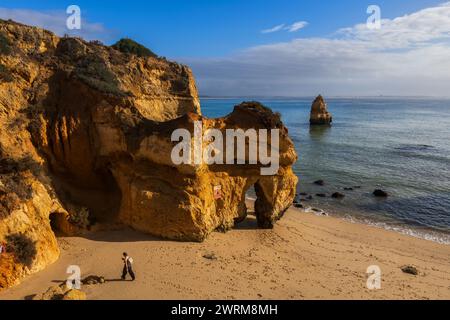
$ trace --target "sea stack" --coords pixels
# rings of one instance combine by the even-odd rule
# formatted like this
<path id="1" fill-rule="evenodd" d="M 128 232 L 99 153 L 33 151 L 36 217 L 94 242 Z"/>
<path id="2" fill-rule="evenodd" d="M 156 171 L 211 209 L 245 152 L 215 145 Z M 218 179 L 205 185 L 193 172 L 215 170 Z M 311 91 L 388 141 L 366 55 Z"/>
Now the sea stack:
<path id="1" fill-rule="evenodd" d="M 314 101 L 311 108 L 310 119 L 310 125 L 330 125 L 332 122 L 332 115 L 328 112 L 327 107 L 327 105 L 325 101 L 321 95 L 319 95 Z"/>

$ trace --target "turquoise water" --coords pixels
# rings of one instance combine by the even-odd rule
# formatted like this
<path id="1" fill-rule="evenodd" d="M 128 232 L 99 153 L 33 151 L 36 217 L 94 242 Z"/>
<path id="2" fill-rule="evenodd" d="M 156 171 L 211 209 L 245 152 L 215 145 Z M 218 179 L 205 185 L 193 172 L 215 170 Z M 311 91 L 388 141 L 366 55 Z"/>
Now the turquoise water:
<path id="1" fill-rule="evenodd" d="M 313 199 L 304 203 L 307 207 L 323 209 L 326 213 L 364 222 L 441 242 L 450 243 L 450 100 L 426 99 L 384 98 L 331 99 L 327 100 L 329 110 L 333 115 L 333 126 L 309 128 L 309 115 L 312 98 L 303 99 L 202 99 L 202 113 L 208 117 L 219 117 L 230 113 L 235 105 L 245 100 L 257 100 L 276 111 L 281 112 L 283 122 L 288 128 L 300 158 L 293 168 L 300 179 L 298 191 L 313 194 Z M 385 190 L 391 195 L 386 199 L 377 199 L 371 194 L 376 187 Z M 347 196 L 341 200 L 332 199 L 330 195 L 337 190 Z M 325 186 L 321 187 L 312 183 L 319 179 L 325 180 Z M 316 193 L 327 193 L 327 198 L 317 198 Z M 351 191 L 343 189 L 356 186 L 362 187 Z"/>

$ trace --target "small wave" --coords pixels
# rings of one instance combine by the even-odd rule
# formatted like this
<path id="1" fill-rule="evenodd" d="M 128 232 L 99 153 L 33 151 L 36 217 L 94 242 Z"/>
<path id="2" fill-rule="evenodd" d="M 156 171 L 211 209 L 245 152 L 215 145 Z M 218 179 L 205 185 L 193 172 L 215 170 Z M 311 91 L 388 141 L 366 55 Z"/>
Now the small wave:
<path id="1" fill-rule="evenodd" d="M 357 217 L 353 215 L 347 214 L 343 215 L 338 213 L 331 212 L 333 217 L 347 221 L 351 223 L 368 225 L 374 227 L 380 228 L 385 230 L 392 231 L 402 234 L 434 242 L 441 244 L 450 245 L 450 234 L 432 230 L 422 230 L 407 226 L 390 224 L 383 222 L 372 220 L 367 218 Z M 318 215 L 329 215 L 324 210 L 308 207 L 304 212 L 312 213 Z"/>
<path id="2" fill-rule="evenodd" d="M 363 224 L 382 229 L 396 232 L 401 234 L 442 244 L 446 245 L 450 245 L 450 234 L 442 233 L 438 231 L 428 230 L 421 230 L 412 228 L 407 226 L 393 225 L 384 222 L 380 222 L 372 220 L 365 218 L 361 218 L 353 216 L 348 214 L 344 215 L 341 215 L 333 213 L 332 216 L 355 224 Z M 306 207 L 304 210 L 305 213 L 309 213 L 313 214 L 317 216 L 330 216 L 325 210 L 319 208 L 311 207 Z M 246 199 L 255 201 L 257 199 L 247 195 Z"/>
<path id="3" fill-rule="evenodd" d="M 344 215 L 343 219 L 349 222 L 354 223 L 366 224 L 367 225 L 383 229 L 418 238 L 423 239 L 441 244 L 450 245 L 450 235 L 430 230 L 422 230 L 414 229 L 410 227 L 397 225 L 392 225 L 382 222 L 377 222 L 372 220 L 366 219 L 359 219 L 349 215 Z"/>
<path id="4" fill-rule="evenodd" d="M 410 152 L 427 151 L 435 149 L 435 147 L 431 145 L 421 144 L 403 144 L 401 145 L 393 148 L 398 151 Z"/>
<path id="5" fill-rule="evenodd" d="M 309 207 L 308 207 L 304 210 L 306 213 L 310 213 L 320 216 L 328 216 L 328 213 L 321 209 Z"/>

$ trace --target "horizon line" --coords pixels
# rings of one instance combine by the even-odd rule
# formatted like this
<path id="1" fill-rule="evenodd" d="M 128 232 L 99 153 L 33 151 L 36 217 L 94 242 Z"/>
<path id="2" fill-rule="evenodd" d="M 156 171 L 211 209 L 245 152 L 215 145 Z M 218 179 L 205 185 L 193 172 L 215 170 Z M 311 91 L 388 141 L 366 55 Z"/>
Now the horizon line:
<path id="1" fill-rule="evenodd" d="M 314 98 L 318 96 L 319 94 L 317 95 L 287 96 L 277 95 L 273 96 L 257 95 L 221 95 L 199 95 L 199 99 L 233 99 L 248 98 L 252 99 L 256 98 L 263 99 L 297 99 Z M 396 98 L 425 99 L 450 99 L 450 96 L 426 96 L 398 95 L 333 95 L 327 96 L 320 94 L 325 97 L 328 99 L 345 98 L 351 98 L 355 99 L 362 98 Z"/>

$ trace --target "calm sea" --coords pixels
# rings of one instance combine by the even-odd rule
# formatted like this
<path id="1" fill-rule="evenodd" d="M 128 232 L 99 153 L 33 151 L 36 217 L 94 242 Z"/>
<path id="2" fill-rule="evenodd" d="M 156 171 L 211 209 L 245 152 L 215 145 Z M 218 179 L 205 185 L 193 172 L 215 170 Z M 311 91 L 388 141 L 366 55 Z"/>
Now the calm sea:
<path id="1" fill-rule="evenodd" d="M 208 117 L 220 117 L 232 112 L 233 106 L 245 100 L 256 100 L 281 113 L 283 122 L 288 128 L 300 158 L 293 169 L 299 178 L 298 192 L 303 192 L 313 195 L 313 199 L 304 203 L 308 208 L 321 209 L 331 215 L 336 215 L 352 221 L 362 222 L 408 234 L 450 244 L 450 100 L 429 99 L 381 98 L 327 99 L 328 109 L 333 115 L 333 126 L 309 128 L 309 113 L 313 98 L 303 99 L 247 99 L 202 99 L 202 113 Z M 385 190 L 391 195 L 386 199 L 377 199 L 371 194 L 376 187 Z M 344 193 L 346 198 L 340 200 L 331 199 L 330 195 L 336 191 Z M 319 179 L 325 180 L 325 185 L 321 187 L 312 183 Z M 327 198 L 317 198 L 316 193 L 327 193 Z M 358 186 L 353 191 L 344 189 Z"/>

